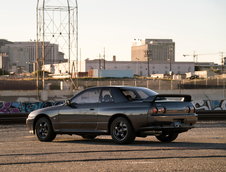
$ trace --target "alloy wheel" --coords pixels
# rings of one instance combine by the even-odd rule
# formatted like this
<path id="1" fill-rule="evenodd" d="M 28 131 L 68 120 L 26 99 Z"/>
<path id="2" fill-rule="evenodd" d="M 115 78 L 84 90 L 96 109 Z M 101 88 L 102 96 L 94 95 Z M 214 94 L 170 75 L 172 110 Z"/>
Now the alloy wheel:
<path id="1" fill-rule="evenodd" d="M 117 125 L 114 127 L 114 129 L 113 133 L 115 137 L 119 140 L 121 140 L 125 139 L 128 133 L 128 129 L 127 124 L 122 121 L 119 122 L 115 124 Z"/>

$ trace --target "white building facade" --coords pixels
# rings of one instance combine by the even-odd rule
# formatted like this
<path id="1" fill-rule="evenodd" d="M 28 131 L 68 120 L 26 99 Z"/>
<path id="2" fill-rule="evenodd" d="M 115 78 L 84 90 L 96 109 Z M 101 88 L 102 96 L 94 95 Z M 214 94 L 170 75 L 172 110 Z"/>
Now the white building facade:
<path id="1" fill-rule="evenodd" d="M 95 60 L 91 60 L 87 59 L 85 69 L 86 67 L 86 72 L 87 72 L 94 69 L 103 69 L 103 65 L 105 70 L 133 70 L 134 75 L 143 76 L 148 76 L 148 69 L 150 75 L 153 74 L 169 74 L 171 69 L 173 75 L 174 74 L 184 74 L 188 72 L 194 72 L 194 68 L 195 68 L 194 62 L 175 62 L 167 63 L 161 62 L 163 63 L 157 62 L 150 62 L 148 66 L 148 62 L 144 61 L 106 61 L 97 59 Z"/>

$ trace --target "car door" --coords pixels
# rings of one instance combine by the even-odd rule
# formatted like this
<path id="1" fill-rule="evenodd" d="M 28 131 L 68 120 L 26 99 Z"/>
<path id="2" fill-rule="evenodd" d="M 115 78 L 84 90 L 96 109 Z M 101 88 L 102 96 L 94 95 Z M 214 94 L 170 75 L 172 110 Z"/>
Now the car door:
<path id="1" fill-rule="evenodd" d="M 110 118 L 115 112 L 117 105 L 115 102 L 115 101 L 112 90 L 111 88 L 103 88 L 101 92 L 100 98 L 100 102 L 101 102 L 98 107 L 98 118 L 97 129 L 100 131 L 107 131 L 108 129 L 108 123 Z"/>
<path id="2" fill-rule="evenodd" d="M 59 121 L 61 130 L 69 130 L 73 132 L 82 132 L 86 131 L 89 132 L 96 129 L 97 125 L 97 118 L 98 108 L 100 93 L 100 89 L 98 88 L 92 88 L 94 89 L 89 89 L 84 91 L 72 98 L 70 104 L 63 109 L 62 108 L 59 112 Z"/>

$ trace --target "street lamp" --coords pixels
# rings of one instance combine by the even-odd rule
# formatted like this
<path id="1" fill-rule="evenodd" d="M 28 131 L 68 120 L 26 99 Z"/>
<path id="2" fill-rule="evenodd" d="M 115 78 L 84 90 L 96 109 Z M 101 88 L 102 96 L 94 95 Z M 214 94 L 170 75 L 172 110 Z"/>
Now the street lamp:
<path id="1" fill-rule="evenodd" d="M 170 64 L 169 75 L 172 75 L 172 56 L 173 48 L 171 45 L 169 48 L 169 52 L 168 56 L 169 54 L 168 58 L 169 56 L 168 60 Z"/>
<path id="2" fill-rule="evenodd" d="M 173 74 L 172 73 L 172 64 L 171 57 L 169 58 L 168 59 L 170 66 L 169 71 L 169 75 Z"/>
<path id="3" fill-rule="evenodd" d="M 136 60 L 136 75 L 139 75 L 138 64 L 139 58 L 136 58 L 137 62 Z"/>

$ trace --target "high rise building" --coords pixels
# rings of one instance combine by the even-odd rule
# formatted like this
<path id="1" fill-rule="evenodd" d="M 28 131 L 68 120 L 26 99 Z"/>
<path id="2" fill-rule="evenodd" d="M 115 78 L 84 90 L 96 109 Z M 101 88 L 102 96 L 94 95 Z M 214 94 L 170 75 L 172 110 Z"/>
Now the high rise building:
<path id="1" fill-rule="evenodd" d="M 32 72 L 35 70 L 36 56 L 36 42 L 13 42 L 7 43 L 3 45 L 0 47 L 0 51 L 1 53 L 5 53 L 7 56 L 7 66 L 5 66 L 5 70 L 12 72 L 18 73 L 27 72 Z M 59 52 L 59 49 L 57 44 L 52 44 L 49 42 L 45 42 L 45 64 L 52 64 L 56 63 L 65 62 L 68 60 L 64 59 L 64 54 L 61 52 Z M 41 48 L 41 43 L 38 49 L 39 59 L 41 59 L 41 53 L 42 49 Z"/>
<path id="2" fill-rule="evenodd" d="M 131 57 L 132 61 L 147 61 L 149 60 L 151 62 L 166 62 L 170 63 L 175 62 L 175 44 L 172 39 L 146 39 L 144 40 L 135 40 L 135 41 L 132 46 L 131 51 Z"/>

